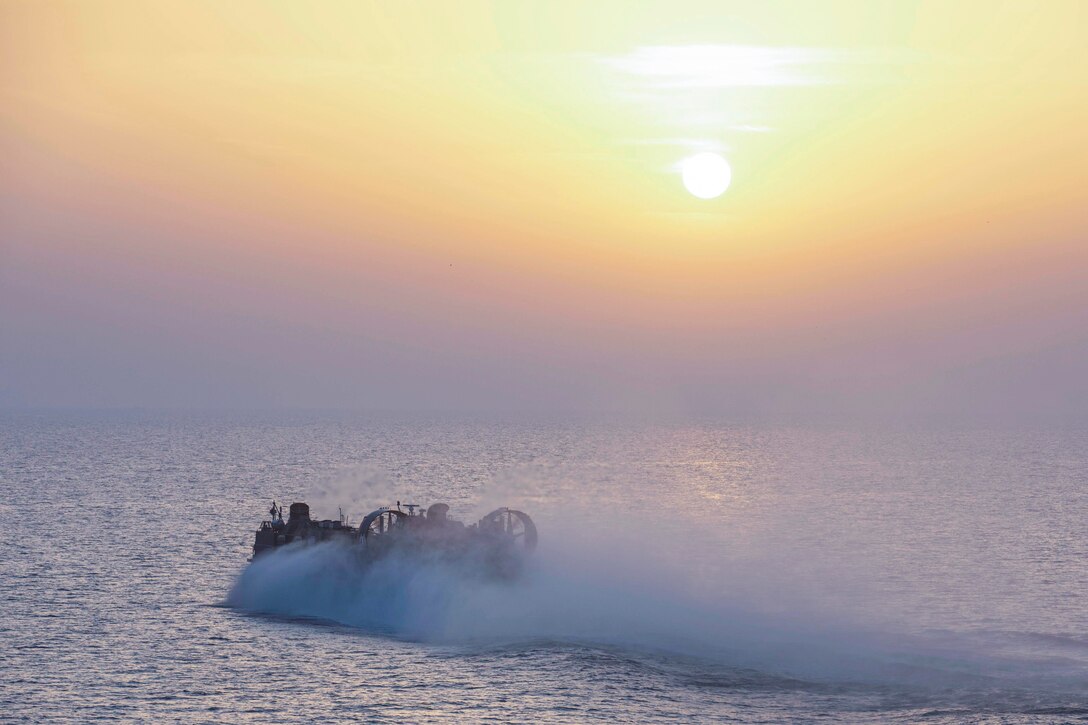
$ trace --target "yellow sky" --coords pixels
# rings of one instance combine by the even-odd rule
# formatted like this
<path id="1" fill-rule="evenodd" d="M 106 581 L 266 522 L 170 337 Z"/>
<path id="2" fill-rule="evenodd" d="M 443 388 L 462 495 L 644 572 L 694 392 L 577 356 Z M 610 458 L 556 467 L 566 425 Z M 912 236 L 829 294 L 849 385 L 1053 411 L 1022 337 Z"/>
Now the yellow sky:
<path id="1" fill-rule="evenodd" d="M 423 336 L 454 323 L 444 312 L 456 300 L 462 324 L 492 353 L 519 325 L 578 344 L 625 351 L 670 345 L 688 366 L 738 356 L 808 355 L 824 336 L 863 341 L 873 325 L 976 325 L 975 309 L 1030 309 L 1048 335 L 1068 335 L 1077 319 L 1042 302 L 1056 288 L 1079 305 L 1075 284 L 1053 282 L 1088 261 L 1085 186 L 1088 174 L 1088 6 L 1083 3 L 905 2 L 495 2 L 64 2 L 3 0 L 0 4 L 0 167 L 9 273 L 25 264 L 46 278 L 91 286 L 119 283 L 109 268 L 97 282 L 83 263 L 140 270 L 120 281 L 136 290 L 218 279 L 217 303 L 260 313 L 272 288 L 292 291 L 279 313 L 310 326 L 319 317 L 346 334 L 359 332 L 333 310 L 374 313 L 359 285 L 397 284 L 408 299 L 365 333 L 404 344 L 395 331 L 401 322 Z M 696 200 L 681 185 L 676 163 L 701 149 L 720 152 L 733 166 L 733 186 L 718 200 Z M 979 341 L 978 356 L 1041 342 L 1020 329 Z M 253 273 L 274 281 L 260 293 L 246 294 Z"/>

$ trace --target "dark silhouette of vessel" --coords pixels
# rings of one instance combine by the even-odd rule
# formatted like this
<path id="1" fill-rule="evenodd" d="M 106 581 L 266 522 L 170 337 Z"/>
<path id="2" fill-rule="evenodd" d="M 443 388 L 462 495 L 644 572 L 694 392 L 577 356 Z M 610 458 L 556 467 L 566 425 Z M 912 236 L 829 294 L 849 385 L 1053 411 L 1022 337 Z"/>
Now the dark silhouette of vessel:
<path id="1" fill-rule="evenodd" d="M 479 563 L 483 570 L 508 575 L 516 572 L 524 555 L 536 549 L 538 538 L 536 526 L 525 512 L 504 507 L 496 509 L 469 526 L 448 517 L 449 506 L 437 502 L 425 509 L 418 505 L 397 503 L 395 507 L 383 507 L 370 512 L 357 527 L 349 524 L 341 513 L 339 519 L 313 520 L 307 503 L 298 502 L 290 504 L 287 520 L 283 518 L 282 508 L 273 502 L 269 519 L 262 522 L 255 535 L 253 558 L 258 557 L 286 546 L 332 542 L 351 547 L 364 562 L 394 555 L 411 556 L 414 560 L 467 561 Z"/>

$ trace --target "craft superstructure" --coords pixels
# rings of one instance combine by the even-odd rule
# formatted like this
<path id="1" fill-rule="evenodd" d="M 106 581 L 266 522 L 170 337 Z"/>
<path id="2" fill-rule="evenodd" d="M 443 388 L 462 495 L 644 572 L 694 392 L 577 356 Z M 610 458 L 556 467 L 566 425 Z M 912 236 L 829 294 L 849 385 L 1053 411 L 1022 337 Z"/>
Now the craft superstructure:
<path id="1" fill-rule="evenodd" d="M 473 558 L 501 571 L 506 571 L 524 555 L 536 549 L 538 538 L 536 526 L 530 517 L 522 511 L 505 507 L 495 509 L 475 523 L 467 525 L 448 516 L 449 505 L 436 503 L 424 508 L 416 504 L 400 504 L 379 508 L 366 515 L 358 526 L 351 525 L 341 513 L 337 519 L 316 520 L 311 518 L 309 505 L 302 502 L 291 503 L 285 520 L 282 507 L 273 502 L 269 519 L 262 522 L 255 534 L 253 558 L 286 546 L 336 542 L 352 547 L 364 561 L 398 553 L 416 557 L 455 559 Z"/>

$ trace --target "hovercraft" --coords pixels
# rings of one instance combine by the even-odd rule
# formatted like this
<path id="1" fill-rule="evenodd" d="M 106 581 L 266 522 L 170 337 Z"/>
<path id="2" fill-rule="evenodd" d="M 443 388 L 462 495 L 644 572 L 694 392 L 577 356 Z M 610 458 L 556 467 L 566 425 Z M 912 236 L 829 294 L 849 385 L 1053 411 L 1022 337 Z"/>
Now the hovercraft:
<path id="1" fill-rule="evenodd" d="M 253 553 L 254 559 L 286 546 L 300 546 L 331 542 L 351 547 L 365 563 L 390 556 L 405 556 L 416 562 L 420 560 L 455 561 L 476 560 L 487 570 L 506 575 L 514 572 L 525 554 L 531 553 L 537 547 L 538 533 L 532 520 L 525 512 L 505 507 L 496 509 L 473 524 L 467 525 L 448 516 L 449 505 L 436 502 L 425 509 L 415 503 L 377 508 L 365 516 L 357 527 L 350 524 L 341 512 L 339 519 L 313 520 L 307 503 L 292 503 L 284 520 L 282 507 L 273 502 L 269 518 L 261 523 L 255 534 Z"/>

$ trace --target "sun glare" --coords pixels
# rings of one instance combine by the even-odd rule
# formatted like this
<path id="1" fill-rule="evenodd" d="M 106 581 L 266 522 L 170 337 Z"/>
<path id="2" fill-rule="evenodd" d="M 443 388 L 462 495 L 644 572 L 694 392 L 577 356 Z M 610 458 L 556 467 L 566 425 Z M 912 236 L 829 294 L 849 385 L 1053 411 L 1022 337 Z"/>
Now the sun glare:
<path id="1" fill-rule="evenodd" d="M 711 152 L 704 152 L 689 157 L 681 163 L 681 173 L 684 186 L 693 195 L 702 199 L 710 199 L 718 197 L 728 189 L 731 181 L 731 169 L 727 161 L 719 155 Z"/>

